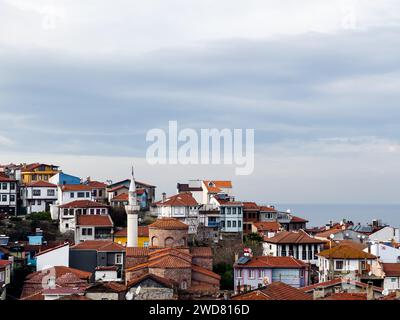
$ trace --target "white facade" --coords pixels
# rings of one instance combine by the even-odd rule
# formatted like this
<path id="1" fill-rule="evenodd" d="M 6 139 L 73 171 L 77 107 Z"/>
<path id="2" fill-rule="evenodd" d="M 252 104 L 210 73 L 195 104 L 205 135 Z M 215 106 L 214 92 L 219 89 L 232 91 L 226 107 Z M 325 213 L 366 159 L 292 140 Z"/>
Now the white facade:
<path id="1" fill-rule="evenodd" d="M 41 254 L 39 253 L 36 258 L 36 271 L 39 271 L 57 266 L 62 266 L 69 267 L 69 244 L 65 244 L 65 245 L 50 250 Z"/>
<path id="2" fill-rule="evenodd" d="M 51 187 L 41 187 L 29 186 L 23 189 L 22 194 L 23 204 L 26 209 L 28 214 L 38 212 L 50 212 L 50 205 L 54 204 L 57 200 L 57 186 Z"/>
<path id="3" fill-rule="evenodd" d="M 221 232 L 230 233 L 243 233 L 243 204 L 236 202 L 228 203 L 230 202 L 224 202 L 221 204 L 216 198 L 212 198 L 210 203 L 216 205 L 220 212 L 220 222 Z"/>
<path id="4" fill-rule="evenodd" d="M 370 253 L 378 257 L 379 261 L 385 263 L 400 263 L 400 249 L 388 246 L 382 243 L 375 243 L 370 246 L 370 249 L 367 248 L 362 251 L 367 252 L 370 250 Z"/>
<path id="5" fill-rule="evenodd" d="M 376 259 L 328 259 L 319 255 L 318 259 L 319 277 L 319 282 L 324 282 L 336 278 L 340 277 L 347 278 L 353 280 L 359 280 L 359 276 L 361 272 L 365 272 L 367 269 L 367 265 L 370 265 L 372 270 L 376 269 L 378 263 Z"/>
<path id="6" fill-rule="evenodd" d="M 263 255 L 268 256 L 291 256 L 306 263 L 314 264 L 315 266 L 318 262 L 317 254 L 322 251 L 321 250 L 323 246 L 322 244 L 277 244 L 273 243 L 263 242 Z"/>
<path id="7" fill-rule="evenodd" d="M 118 279 L 118 274 L 117 270 L 96 270 L 95 273 L 95 281 L 101 281 L 105 282 L 110 281 L 120 281 L 119 277 Z"/>
<path id="8" fill-rule="evenodd" d="M 377 231 L 369 236 L 369 237 L 371 241 L 382 242 L 392 242 L 390 241 L 400 242 L 400 232 L 399 228 L 395 228 L 387 226 Z"/>
<path id="9" fill-rule="evenodd" d="M 11 179 L 6 178 L 2 180 L 0 176 L 0 212 L 11 213 L 15 214 L 16 213 L 17 201 L 17 183 L 14 181 L 6 181 Z"/>
<path id="10" fill-rule="evenodd" d="M 199 206 L 163 206 L 161 205 L 153 208 L 153 210 L 159 218 L 168 217 L 174 218 L 178 219 L 189 226 L 188 234 L 193 234 L 197 233 L 199 222 Z"/>
<path id="11" fill-rule="evenodd" d="M 400 277 L 385 277 L 384 280 L 383 287 L 385 291 L 389 293 L 395 291 L 400 290 Z"/>
<path id="12" fill-rule="evenodd" d="M 202 181 L 202 185 L 201 186 L 203 191 L 202 192 L 202 201 L 198 203 L 207 204 L 211 204 L 212 202 L 212 198 L 217 194 L 223 194 L 229 196 L 227 197 L 231 197 L 233 196 L 232 189 L 231 187 L 225 187 L 218 183 L 218 181 L 212 182 L 214 181 Z M 218 192 L 209 192 L 208 186 L 213 188 L 216 187 L 221 190 Z M 209 186 L 205 185 L 207 183 Z"/>
<path id="13" fill-rule="evenodd" d="M 63 190 L 63 186 L 58 186 L 58 196 L 57 203 L 58 205 L 62 205 L 78 200 L 88 200 L 93 201 L 92 190 L 92 188 L 90 187 L 83 188 L 79 188 L 79 190 L 68 190 L 70 189 Z"/>

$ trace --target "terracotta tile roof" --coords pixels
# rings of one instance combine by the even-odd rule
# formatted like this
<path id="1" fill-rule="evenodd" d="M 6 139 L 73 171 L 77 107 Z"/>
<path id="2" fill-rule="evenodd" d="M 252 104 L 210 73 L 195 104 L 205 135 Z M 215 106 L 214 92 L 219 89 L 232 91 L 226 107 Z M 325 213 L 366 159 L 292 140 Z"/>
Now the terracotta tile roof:
<path id="1" fill-rule="evenodd" d="M 217 195 L 218 196 L 214 196 L 215 200 L 217 200 L 220 205 L 223 206 L 241 206 L 242 208 L 243 204 L 244 203 L 237 201 L 232 201 L 231 199 L 227 199 Z"/>
<path id="2" fill-rule="evenodd" d="M 59 168 L 58 166 L 52 165 L 41 163 L 31 163 L 33 164 L 28 164 L 23 167 L 22 167 L 21 171 L 24 172 L 31 172 L 37 168 L 41 166 L 45 166 Z"/>
<path id="3" fill-rule="evenodd" d="M 128 281 L 127 287 L 130 288 L 136 285 L 136 284 L 140 284 L 143 281 L 147 279 L 151 279 L 169 288 L 174 288 L 176 285 L 177 284 L 173 281 L 169 279 L 162 277 L 149 273 L 146 274 L 140 277 L 134 279 L 129 282 Z"/>
<path id="4" fill-rule="evenodd" d="M 149 235 L 149 230 L 148 226 L 138 226 L 138 237 L 148 237 Z M 122 228 L 124 229 L 119 230 L 114 233 L 114 236 L 121 237 L 127 237 L 127 228 Z"/>
<path id="5" fill-rule="evenodd" d="M 265 287 L 257 289 L 249 292 L 236 295 L 232 297 L 232 300 L 313 300 L 312 295 L 305 293 L 298 289 L 288 285 L 281 282 L 274 282 Z"/>
<path id="6" fill-rule="evenodd" d="M 44 289 L 42 292 L 43 295 L 57 295 L 74 294 L 84 293 L 84 288 L 64 287 L 57 287 L 59 288 L 54 288 Z"/>
<path id="7" fill-rule="evenodd" d="M 212 249 L 209 247 L 191 247 L 190 250 L 191 255 L 194 257 L 213 257 Z"/>
<path id="8" fill-rule="evenodd" d="M 207 189 L 209 193 L 217 193 L 221 192 L 223 188 L 232 188 L 232 182 L 230 181 L 217 181 L 213 180 L 211 181 L 207 180 L 203 181 L 203 182 Z"/>
<path id="9" fill-rule="evenodd" d="M 391 277 L 400 277 L 400 263 L 382 263 L 383 269 L 383 270 L 386 276 Z"/>
<path id="10" fill-rule="evenodd" d="M 267 256 L 257 256 L 259 257 L 254 257 L 248 262 L 244 264 L 240 264 L 236 263 L 234 265 L 235 268 L 305 268 L 309 266 L 302 261 L 291 257 Z"/>
<path id="11" fill-rule="evenodd" d="M 117 293 L 125 292 L 127 289 L 127 288 L 124 284 L 117 282 L 99 282 L 101 283 L 96 283 L 87 288 L 86 292 L 105 292 L 103 291 L 109 292 L 109 291 Z"/>
<path id="12" fill-rule="evenodd" d="M 341 259 L 376 259 L 377 257 L 373 255 L 346 244 L 342 244 L 337 246 L 327 250 L 325 250 L 316 255 L 321 256 L 326 258 Z"/>
<path id="13" fill-rule="evenodd" d="M 149 228 L 167 230 L 184 230 L 189 228 L 189 226 L 177 219 L 173 218 L 158 218 L 155 222 L 149 225 Z"/>
<path id="14" fill-rule="evenodd" d="M 298 232 L 292 232 L 284 231 L 279 233 L 273 237 L 264 240 L 267 241 L 265 242 L 280 244 L 290 244 L 294 243 L 297 244 L 320 244 L 324 243 L 324 241 L 310 237 L 308 234 L 301 230 Z"/>
<path id="15" fill-rule="evenodd" d="M 221 276 L 215 273 L 210 270 L 194 264 L 192 266 L 192 270 L 195 272 L 200 273 L 218 280 L 220 281 L 221 280 Z"/>
<path id="16" fill-rule="evenodd" d="M 88 240 L 75 245 L 75 246 L 71 247 L 71 250 L 95 250 L 99 252 L 125 252 L 125 247 L 111 241 L 97 240 Z"/>
<path id="17" fill-rule="evenodd" d="M 148 256 L 150 252 L 149 248 L 141 247 L 127 247 L 126 249 L 126 253 L 127 257 L 146 257 Z"/>
<path id="18" fill-rule="evenodd" d="M 125 185 L 117 185 L 119 186 L 112 187 L 112 188 L 107 191 L 109 192 L 113 192 L 121 189 L 125 189 L 129 190 L 129 187 Z"/>
<path id="19" fill-rule="evenodd" d="M 109 214 L 105 215 L 77 215 L 77 225 L 80 226 L 88 226 L 107 227 L 113 227 L 113 222 Z"/>
<path id="20" fill-rule="evenodd" d="M 90 279 L 92 273 L 73 268 L 62 266 L 55 266 L 55 267 L 42 270 L 42 271 L 35 272 L 28 275 L 25 282 L 30 283 L 42 283 L 42 278 L 52 273 L 56 278 L 56 282 L 61 279 L 64 284 L 67 280 L 71 280 L 73 284 L 78 280 L 82 280 L 86 281 Z M 64 277 L 67 275 L 72 275 L 72 277 Z"/>
<path id="21" fill-rule="evenodd" d="M 118 269 L 118 267 L 114 265 L 115 266 L 98 266 L 94 269 L 97 271 L 117 271 Z"/>
<path id="22" fill-rule="evenodd" d="M 0 260 L 0 267 L 4 267 L 8 265 L 11 265 L 11 261 L 5 260 Z"/>
<path id="23" fill-rule="evenodd" d="M 174 269 L 184 269 L 191 268 L 191 263 L 183 259 L 181 259 L 175 256 L 168 255 L 161 258 L 158 258 L 151 262 L 149 262 L 148 267 L 151 268 Z"/>
<path id="24" fill-rule="evenodd" d="M 277 210 L 275 208 L 267 206 L 260 206 L 260 212 L 277 212 Z"/>
<path id="25" fill-rule="evenodd" d="M 26 187 L 44 187 L 53 188 L 57 188 L 57 185 L 44 181 L 37 181 L 26 185 Z"/>
<path id="26" fill-rule="evenodd" d="M 299 289 L 305 292 L 311 293 L 314 289 L 319 288 L 325 288 L 334 287 L 344 283 L 353 285 L 357 287 L 363 288 L 367 288 L 369 284 L 367 284 L 349 279 L 341 278 L 337 278 L 324 282 L 322 282 L 304 287 Z M 382 293 L 383 289 L 379 287 L 373 286 L 374 291 Z"/>
<path id="27" fill-rule="evenodd" d="M 129 201 L 129 194 L 127 193 L 122 193 L 112 198 L 111 201 L 116 202 L 118 201 L 121 202 Z"/>
<path id="28" fill-rule="evenodd" d="M 257 228 L 258 233 L 259 232 L 271 231 L 276 232 L 280 230 L 281 226 L 278 221 L 272 221 L 268 222 L 257 222 L 252 224 Z"/>
<path id="29" fill-rule="evenodd" d="M 64 192 L 73 191 L 86 191 L 91 192 L 92 188 L 90 186 L 82 184 L 66 184 L 61 186 L 61 190 Z"/>
<path id="30" fill-rule="evenodd" d="M 333 229 L 326 230 L 322 232 L 320 232 L 315 235 L 317 237 L 324 238 L 328 238 L 331 236 L 329 235 L 340 233 L 338 232 L 342 232 L 342 229 L 335 229 L 337 228 Z"/>
<path id="31" fill-rule="evenodd" d="M 16 180 L 14 179 L 12 179 L 8 177 L 1 175 L 0 176 L 0 182 L 16 182 Z"/>
<path id="32" fill-rule="evenodd" d="M 85 184 L 90 187 L 94 189 L 103 189 L 107 187 L 107 184 L 103 183 L 104 182 L 94 181 L 88 181 L 90 182 L 86 182 Z"/>
<path id="33" fill-rule="evenodd" d="M 365 293 L 353 293 L 344 292 L 340 293 L 334 293 L 324 298 L 323 300 L 367 300 L 367 294 Z"/>
<path id="34" fill-rule="evenodd" d="M 36 253 L 35 257 L 42 255 L 47 253 L 61 248 L 67 246 L 69 246 L 69 243 L 66 243 L 59 245 Z"/>
<path id="35" fill-rule="evenodd" d="M 61 208 L 107 208 L 110 206 L 101 203 L 88 200 L 75 200 L 77 201 L 73 201 L 60 206 L 58 207 Z"/>
<path id="36" fill-rule="evenodd" d="M 302 223 L 309 222 L 308 220 L 295 216 L 291 215 L 291 219 L 290 222 L 293 223 Z"/>
<path id="37" fill-rule="evenodd" d="M 23 297 L 22 296 L 20 300 L 35 301 L 39 301 L 44 300 L 44 294 L 43 296 L 42 291 L 37 291 L 39 292 L 36 292 L 32 294 L 31 294 Z"/>
<path id="38" fill-rule="evenodd" d="M 195 200 L 190 192 L 186 192 L 184 193 L 180 193 L 167 198 L 164 202 L 160 201 L 159 201 L 154 204 L 158 206 L 162 206 L 179 207 L 184 206 L 188 207 L 189 206 L 193 207 L 198 205 L 197 201 Z"/>
<path id="39" fill-rule="evenodd" d="M 254 202 L 243 202 L 243 210 L 248 211 L 260 211 L 260 207 Z"/>

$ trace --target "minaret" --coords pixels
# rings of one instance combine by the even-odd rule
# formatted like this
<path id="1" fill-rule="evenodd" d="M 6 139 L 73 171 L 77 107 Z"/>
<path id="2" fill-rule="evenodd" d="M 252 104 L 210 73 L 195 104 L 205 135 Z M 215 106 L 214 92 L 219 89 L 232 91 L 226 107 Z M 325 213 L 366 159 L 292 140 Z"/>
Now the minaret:
<path id="1" fill-rule="evenodd" d="M 128 238 L 127 243 L 127 247 L 138 247 L 138 215 L 140 210 L 140 206 L 137 203 L 136 187 L 135 182 L 133 165 L 132 167 L 132 175 L 129 190 L 129 204 L 125 208 L 127 215 L 127 236 Z"/>

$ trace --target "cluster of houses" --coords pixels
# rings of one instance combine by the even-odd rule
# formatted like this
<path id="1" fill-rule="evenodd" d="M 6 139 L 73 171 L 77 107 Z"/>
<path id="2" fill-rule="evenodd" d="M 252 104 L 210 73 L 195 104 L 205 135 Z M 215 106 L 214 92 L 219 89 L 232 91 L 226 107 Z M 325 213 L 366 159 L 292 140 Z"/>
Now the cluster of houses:
<path id="1" fill-rule="evenodd" d="M 135 300 L 196 299 L 272 300 L 347 300 L 400 299 L 400 230 L 376 220 L 367 225 L 355 224 L 349 221 L 331 222 L 322 227 L 308 228 L 307 220 L 269 205 L 237 200 L 231 181 L 213 180 L 197 180 L 178 184 L 176 193 L 168 196 L 164 193 L 157 199 L 154 185 L 137 181 L 133 173 L 129 179 L 117 182 L 101 182 L 64 173 L 58 166 L 38 163 L 16 165 L 12 164 L 0 166 L 0 218 L 5 219 L 15 216 L 22 217 L 41 212 L 48 212 L 61 233 L 71 235 L 71 241 L 46 241 L 46 236 L 40 228 L 27 238 L 12 243 L 7 235 L 0 235 L 0 299 L 6 299 L 6 290 L 13 278 L 13 269 L 23 265 L 29 265 L 34 271 L 25 278 L 20 300 Z M 257 236 L 261 252 L 257 255 L 243 245 L 243 250 L 232 249 L 233 261 L 232 290 L 221 290 L 220 284 L 221 276 L 213 271 L 216 248 L 223 247 L 232 242 L 243 244 L 243 239 L 250 235 Z M 116 226 L 112 218 L 114 212 L 123 211 L 127 218 L 127 228 Z M 147 217 L 147 226 L 141 217 Z"/>

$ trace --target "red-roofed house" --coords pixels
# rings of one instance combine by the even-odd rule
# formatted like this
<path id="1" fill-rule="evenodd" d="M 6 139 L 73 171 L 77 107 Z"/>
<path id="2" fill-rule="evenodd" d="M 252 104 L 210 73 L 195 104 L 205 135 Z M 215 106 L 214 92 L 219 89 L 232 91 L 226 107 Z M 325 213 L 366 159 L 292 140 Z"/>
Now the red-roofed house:
<path id="1" fill-rule="evenodd" d="M 394 292 L 398 290 L 400 290 L 400 263 L 382 263 L 382 266 L 384 274 L 384 289 L 389 292 Z"/>
<path id="2" fill-rule="evenodd" d="M 234 278 L 235 292 L 240 292 L 244 288 L 250 290 L 279 281 L 294 287 L 298 288 L 306 286 L 309 284 L 309 265 L 292 257 L 257 256 L 259 257 L 242 257 L 234 263 Z"/>
<path id="3" fill-rule="evenodd" d="M 50 212 L 50 206 L 54 204 L 57 200 L 57 185 L 55 185 L 46 181 L 36 181 L 26 185 L 22 188 L 21 193 L 23 204 L 26 209 L 28 214 L 38 212 Z"/>
<path id="4" fill-rule="evenodd" d="M 77 217 L 81 215 L 97 215 L 108 216 L 109 208 L 107 205 L 89 200 L 74 200 L 76 201 L 69 202 L 63 205 L 57 206 L 60 211 L 59 217 L 60 223 L 59 228 L 60 232 L 64 233 L 68 231 L 76 231 L 77 223 Z"/>
<path id="5" fill-rule="evenodd" d="M 81 214 L 76 216 L 75 241 L 77 243 L 84 241 L 91 240 L 113 240 L 113 229 L 114 225 L 110 215 L 108 214 L 99 214 L 101 215 L 93 214 Z"/>
<path id="6" fill-rule="evenodd" d="M 252 232 L 252 224 L 260 221 L 260 207 L 254 202 L 243 202 L 243 231 L 246 235 Z"/>
<path id="7" fill-rule="evenodd" d="M 0 175 L 0 214 L 4 214 L 15 215 L 17 214 L 17 181 L 8 177 L 4 175 Z"/>
<path id="8" fill-rule="evenodd" d="M 152 208 L 153 214 L 160 218 L 174 218 L 179 220 L 189 226 L 189 234 L 196 234 L 199 223 L 199 205 L 190 192 L 182 193 L 177 194 L 170 197 L 163 197 L 162 201 L 155 202 Z"/>
<path id="9" fill-rule="evenodd" d="M 301 230 L 297 232 L 292 231 L 292 232 L 285 231 L 277 233 L 274 237 L 269 238 L 265 237 L 263 245 L 264 255 L 281 256 L 292 256 L 305 262 L 316 265 L 318 261 L 317 255 L 323 248 L 325 242 L 321 240 L 311 237 L 304 231 Z"/>

